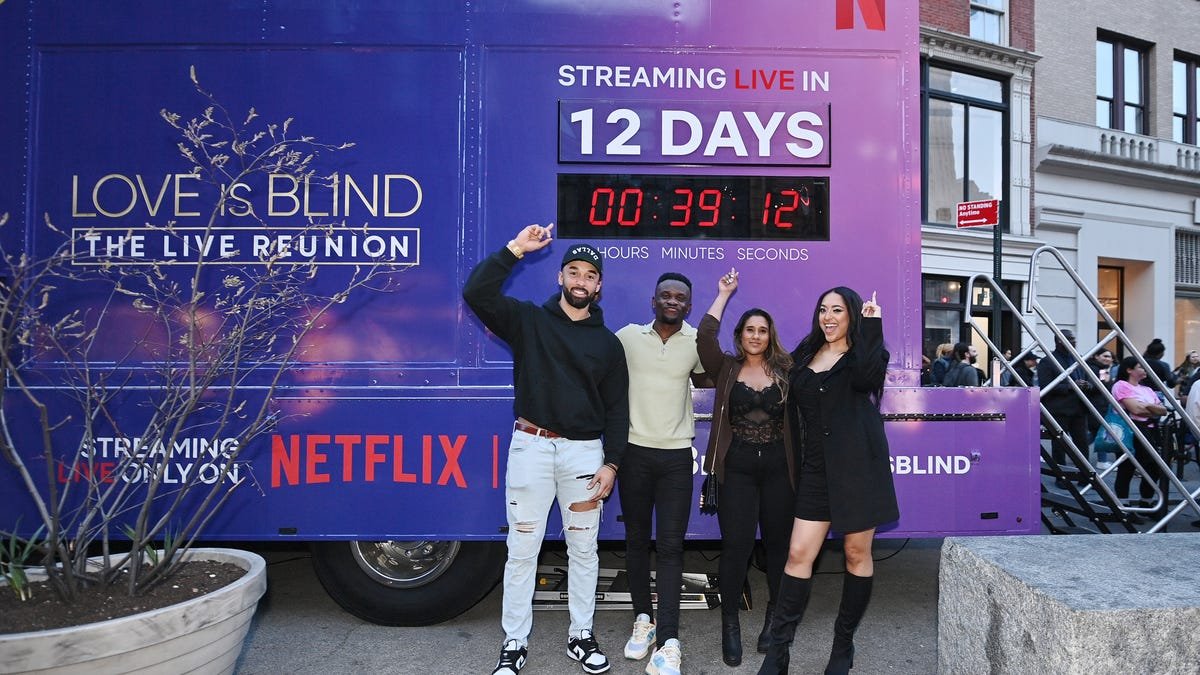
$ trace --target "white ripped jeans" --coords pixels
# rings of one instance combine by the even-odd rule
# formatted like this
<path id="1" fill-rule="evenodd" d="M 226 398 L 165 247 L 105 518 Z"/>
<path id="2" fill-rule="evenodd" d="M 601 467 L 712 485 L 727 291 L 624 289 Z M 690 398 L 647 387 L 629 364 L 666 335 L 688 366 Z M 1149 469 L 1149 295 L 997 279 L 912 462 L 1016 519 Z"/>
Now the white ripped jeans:
<path id="1" fill-rule="evenodd" d="M 532 603 L 536 579 L 536 569 L 551 504 L 557 498 L 564 526 L 564 536 L 568 554 L 568 580 L 570 635 L 577 636 L 582 629 L 592 629 L 599 566 L 597 540 L 601 514 L 600 503 L 586 502 L 594 495 L 586 487 L 603 462 L 602 442 L 598 439 L 583 441 L 541 437 L 515 430 L 510 444 L 506 471 L 507 561 L 505 566 L 502 620 L 505 639 L 527 644 L 532 628 Z"/>

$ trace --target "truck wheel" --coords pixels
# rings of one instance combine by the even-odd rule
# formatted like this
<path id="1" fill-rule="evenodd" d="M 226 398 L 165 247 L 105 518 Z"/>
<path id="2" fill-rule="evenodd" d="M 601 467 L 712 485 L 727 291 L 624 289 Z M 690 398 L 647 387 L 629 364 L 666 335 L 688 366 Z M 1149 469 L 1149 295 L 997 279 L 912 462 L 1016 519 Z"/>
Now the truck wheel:
<path id="1" fill-rule="evenodd" d="M 321 584 L 334 601 L 351 614 L 377 624 L 393 626 L 421 626 L 439 623 L 459 615 L 476 604 L 494 588 L 501 576 L 506 556 L 503 542 L 417 541 L 350 542 L 312 543 L 313 566 Z"/>

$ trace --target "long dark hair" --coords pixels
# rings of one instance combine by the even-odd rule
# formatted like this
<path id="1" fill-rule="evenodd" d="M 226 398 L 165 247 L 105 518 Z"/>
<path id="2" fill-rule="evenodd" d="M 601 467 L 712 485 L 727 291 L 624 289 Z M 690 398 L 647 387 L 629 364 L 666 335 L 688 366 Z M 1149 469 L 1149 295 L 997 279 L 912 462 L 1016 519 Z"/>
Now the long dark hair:
<path id="1" fill-rule="evenodd" d="M 820 294 L 813 311 L 810 332 L 799 344 L 792 354 L 792 358 L 796 364 L 806 364 L 815 356 L 817 352 L 826 342 L 824 334 L 820 326 L 820 305 L 824 298 L 831 293 L 839 294 L 844 301 L 849 318 L 849 323 L 847 335 L 848 355 L 853 352 L 861 337 L 862 299 L 857 292 L 847 287 L 839 286 L 830 289 Z"/>
<path id="2" fill-rule="evenodd" d="M 780 388 L 785 398 L 787 394 L 789 373 L 793 364 L 792 357 L 783 347 L 778 335 L 774 320 L 769 313 L 760 308 L 755 307 L 745 311 L 741 316 L 733 331 L 735 352 L 734 356 L 740 362 L 744 362 L 746 355 L 741 343 L 741 335 L 749 319 L 756 316 L 761 317 L 767 322 L 769 341 L 763 357 L 769 373 L 772 379 Z"/>

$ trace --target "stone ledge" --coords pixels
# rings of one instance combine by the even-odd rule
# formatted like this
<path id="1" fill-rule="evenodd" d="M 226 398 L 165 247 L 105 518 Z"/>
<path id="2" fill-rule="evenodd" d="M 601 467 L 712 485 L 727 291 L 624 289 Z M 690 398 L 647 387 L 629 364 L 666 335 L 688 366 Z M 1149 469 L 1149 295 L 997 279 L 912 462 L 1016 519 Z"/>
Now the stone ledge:
<path id="1" fill-rule="evenodd" d="M 943 545 L 939 577 L 938 670 L 942 674 L 1009 673 L 1200 673 L 1200 534 L 1180 534 L 947 538 Z"/>

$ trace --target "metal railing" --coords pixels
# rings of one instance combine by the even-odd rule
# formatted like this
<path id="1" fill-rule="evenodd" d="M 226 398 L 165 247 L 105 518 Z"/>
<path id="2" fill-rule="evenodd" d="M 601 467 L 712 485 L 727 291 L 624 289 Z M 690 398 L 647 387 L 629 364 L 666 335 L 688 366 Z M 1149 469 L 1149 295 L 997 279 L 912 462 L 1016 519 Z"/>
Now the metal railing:
<path id="1" fill-rule="evenodd" d="M 1064 382 L 1085 408 L 1116 441 L 1120 451 L 1112 465 L 1098 472 L 1088 459 L 1087 448 L 1078 448 L 1044 404 L 1040 403 L 1043 424 L 1068 450 L 1077 466 L 1096 478 L 1080 490 L 1071 490 L 1087 513 L 1093 505 L 1084 498 L 1094 488 L 1109 508 L 1126 522 L 1125 513 L 1154 513 L 1166 510 L 1165 514 L 1145 532 L 1161 531 L 1168 522 L 1189 506 L 1200 516 L 1200 488 L 1190 492 L 1171 468 L 1166 458 L 1162 457 L 1087 363 L 1087 359 L 1105 349 L 1105 345 L 1116 339 L 1135 355 L 1152 383 L 1162 392 L 1170 391 L 1107 311 L 1058 249 L 1044 245 L 1031 254 L 1025 311 L 1019 311 L 996 282 L 989 275 L 977 274 L 968 279 L 966 297 L 974 297 L 974 285 L 984 283 L 992 289 L 993 302 L 1002 301 L 1033 341 L 1009 360 L 998 359 L 1006 372 L 1022 386 L 1030 386 L 1012 366 L 1033 351 L 1035 344 L 1050 359 L 1054 345 L 1040 338 L 1028 315 L 1033 314 L 1067 350 L 1075 362 L 1062 369 L 1061 373 L 1051 381 L 1037 383 L 1044 393 Z M 1069 276 L 1078 290 L 1094 307 L 1112 333 L 1083 352 L 1071 345 L 1055 321 L 1039 300 L 1040 257 L 1051 255 Z M 1118 413 L 1133 432 L 1136 441 L 1151 451 L 1146 454 L 1158 465 L 1161 479 L 1169 488 L 1165 492 L 1136 458 L 1134 448 L 1127 445 L 1071 375 L 1077 368 L 1096 390 L 1103 393 L 1111 408 Z M 1130 462 L 1143 481 L 1154 488 L 1155 502 L 1152 506 L 1138 507 L 1123 505 L 1103 478 L 1115 471 L 1124 462 Z M 1200 439 L 1200 425 L 1186 413 L 1175 397 L 1167 395 L 1164 402 L 1196 439 Z M 972 316 L 967 319 L 973 331 L 985 341 L 991 354 L 1003 353 Z M 1179 503 L 1168 510 L 1171 486 L 1182 496 Z M 1061 466 L 1051 469 L 1055 475 L 1062 476 Z M 1050 464 L 1056 464 L 1044 451 L 1043 458 Z"/>

